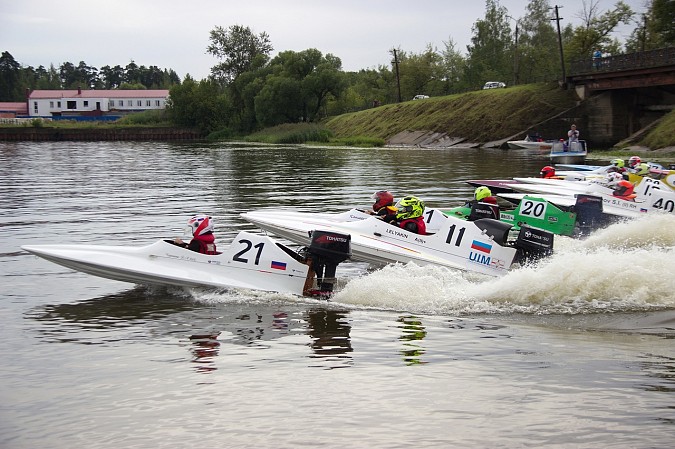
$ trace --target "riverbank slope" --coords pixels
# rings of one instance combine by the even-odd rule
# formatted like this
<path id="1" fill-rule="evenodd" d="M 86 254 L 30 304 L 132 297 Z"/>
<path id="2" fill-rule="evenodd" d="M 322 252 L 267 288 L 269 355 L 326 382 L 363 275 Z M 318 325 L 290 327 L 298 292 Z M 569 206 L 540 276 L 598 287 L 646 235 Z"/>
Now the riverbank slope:
<path id="1" fill-rule="evenodd" d="M 571 123 L 576 123 L 582 132 L 582 137 L 588 141 L 593 151 L 609 149 L 593 147 L 593 135 L 589 135 L 587 123 L 591 112 L 576 96 L 574 90 L 563 90 L 555 83 L 540 83 L 497 89 L 483 90 L 383 106 L 330 118 L 324 124 L 337 139 L 358 136 L 364 136 L 384 139 L 389 145 L 442 146 L 474 146 L 505 147 L 505 141 L 520 139 L 531 133 L 536 133 L 547 139 L 564 138 Z M 669 154 L 675 145 L 675 134 L 671 126 L 675 121 L 675 113 L 671 112 L 645 129 L 613 145 L 614 149 L 632 146 L 645 146 L 652 150 L 663 149 Z"/>

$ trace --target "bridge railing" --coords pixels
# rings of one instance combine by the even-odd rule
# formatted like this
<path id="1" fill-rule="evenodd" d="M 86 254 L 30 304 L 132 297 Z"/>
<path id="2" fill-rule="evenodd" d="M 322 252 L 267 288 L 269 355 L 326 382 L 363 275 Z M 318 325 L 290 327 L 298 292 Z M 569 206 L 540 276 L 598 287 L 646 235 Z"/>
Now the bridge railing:
<path id="1" fill-rule="evenodd" d="M 572 62 L 569 72 L 569 76 L 574 76 L 583 75 L 601 72 L 615 72 L 619 71 L 659 67 L 670 65 L 675 65 L 675 47 L 667 47 L 667 48 L 600 58 L 591 58 Z"/>

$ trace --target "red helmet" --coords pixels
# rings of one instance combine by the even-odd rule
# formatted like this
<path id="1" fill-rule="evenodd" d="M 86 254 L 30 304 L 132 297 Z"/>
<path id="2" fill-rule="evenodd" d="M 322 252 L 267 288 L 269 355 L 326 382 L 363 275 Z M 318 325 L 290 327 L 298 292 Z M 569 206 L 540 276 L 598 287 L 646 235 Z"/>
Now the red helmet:
<path id="1" fill-rule="evenodd" d="M 373 209 L 374 211 L 378 211 L 384 207 L 394 205 L 394 196 L 388 191 L 378 191 L 373 194 L 371 198 L 374 200 Z"/>
<path id="2" fill-rule="evenodd" d="M 213 232 L 214 229 L 213 222 L 209 216 L 203 214 L 199 214 L 192 217 L 188 220 L 188 225 L 191 231 L 193 236 L 197 236 L 202 235 L 208 232 Z"/>
<path id="3" fill-rule="evenodd" d="M 629 167 L 633 168 L 640 164 L 641 162 L 641 158 L 638 156 L 631 156 L 628 163 Z"/>
<path id="4" fill-rule="evenodd" d="M 615 189 L 615 195 L 618 196 L 627 196 L 632 195 L 634 191 L 634 187 L 632 183 L 626 180 L 622 180 L 617 183 Z"/>
<path id="5" fill-rule="evenodd" d="M 551 178 L 555 176 L 555 168 L 551 166 L 546 166 L 541 169 L 540 176 L 542 178 Z"/>

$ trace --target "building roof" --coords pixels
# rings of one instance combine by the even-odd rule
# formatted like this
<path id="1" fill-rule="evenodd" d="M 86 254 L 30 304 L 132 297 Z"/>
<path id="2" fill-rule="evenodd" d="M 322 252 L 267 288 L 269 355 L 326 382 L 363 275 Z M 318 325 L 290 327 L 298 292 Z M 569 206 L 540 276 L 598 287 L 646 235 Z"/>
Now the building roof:
<path id="1" fill-rule="evenodd" d="M 26 102 L 0 102 L 0 112 L 12 112 L 22 114 L 27 114 L 28 108 Z"/>
<path id="2" fill-rule="evenodd" d="M 165 98 L 169 96 L 169 90 L 164 89 L 148 90 L 83 90 L 74 89 L 70 90 L 33 90 L 29 95 L 28 99 L 75 98 L 161 98 Z"/>

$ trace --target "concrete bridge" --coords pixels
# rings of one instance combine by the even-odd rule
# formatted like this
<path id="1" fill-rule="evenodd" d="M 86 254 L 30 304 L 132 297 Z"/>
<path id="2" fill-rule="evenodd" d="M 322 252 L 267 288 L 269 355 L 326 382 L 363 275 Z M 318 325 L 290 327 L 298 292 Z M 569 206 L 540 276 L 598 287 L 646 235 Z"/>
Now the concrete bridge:
<path id="1" fill-rule="evenodd" d="M 574 89 L 583 102 L 570 119 L 581 123 L 585 130 L 585 134 L 594 147 L 610 147 L 653 123 L 675 107 L 675 46 L 663 49 L 595 59 L 591 58 L 574 62 L 571 66 L 566 81 L 567 86 Z"/>

